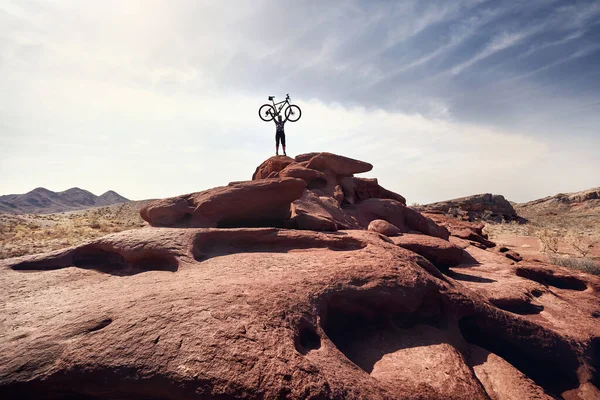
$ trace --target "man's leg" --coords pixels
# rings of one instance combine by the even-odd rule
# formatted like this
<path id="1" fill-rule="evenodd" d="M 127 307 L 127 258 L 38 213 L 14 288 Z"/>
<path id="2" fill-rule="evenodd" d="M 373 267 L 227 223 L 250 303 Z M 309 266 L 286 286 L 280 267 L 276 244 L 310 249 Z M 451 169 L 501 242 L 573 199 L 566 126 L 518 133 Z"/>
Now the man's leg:
<path id="1" fill-rule="evenodd" d="M 281 136 L 281 140 L 283 151 L 284 156 L 287 156 L 286 151 L 286 144 L 285 133 L 282 133 Z"/>
<path id="2" fill-rule="evenodd" d="M 277 132 L 276 135 L 276 155 L 278 155 L 279 144 L 280 138 L 279 134 Z"/>

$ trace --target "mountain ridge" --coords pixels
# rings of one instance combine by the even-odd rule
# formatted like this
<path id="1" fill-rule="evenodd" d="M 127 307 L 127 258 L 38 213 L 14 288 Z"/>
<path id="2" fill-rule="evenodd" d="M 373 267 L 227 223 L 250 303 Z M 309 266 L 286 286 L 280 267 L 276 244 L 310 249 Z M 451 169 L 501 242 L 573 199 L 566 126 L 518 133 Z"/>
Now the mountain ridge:
<path id="1" fill-rule="evenodd" d="M 43 214 L 79 210 L 88 208 L 106 206 L 119 203 L 125 203 L 131 201 L 113 190 L 109 190 L 99 196 L 78 187 L 74 187 L 63 191 L 55 192 L 42 187 L 38 187 L 26 193 L 22 194 L 10 194 L 0 196 L 0 213 L 23 214 Z"/>

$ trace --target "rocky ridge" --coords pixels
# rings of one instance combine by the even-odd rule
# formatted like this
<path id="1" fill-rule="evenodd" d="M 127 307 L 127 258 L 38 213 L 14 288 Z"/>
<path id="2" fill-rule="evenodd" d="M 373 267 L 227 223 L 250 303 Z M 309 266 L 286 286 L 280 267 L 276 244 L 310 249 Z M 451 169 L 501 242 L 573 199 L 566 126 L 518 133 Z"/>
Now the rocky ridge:
<path id="1" fill-rule="evenodd" d="M 430 218 L 405 206 L 404 198 L 380 187 L 376 180 L 353 177 L 371 169 L 370 164 L 327 153 L 314 153 L 294 158 L 273 157 L 257 168 L 252 181 L 240 182 L 202 192 L 155 201 L 143 207 L 141 214 L 153 227 L 117 233 L 75 247 L 44 254 L 0 261 L 1 308 L 0 357 L 0 394 L 2 398 L 236 399 L 282 398 L 385 399 L 403 398 L 426 399 L 598 399 L 600 378 L 600 278 L 520 257 L 495 249 L 476 224 L 433 213 Z"/>
<path id="2" fill-rule="evenodd" d="M 519 213 L 530 214 L 548 214 L 564 212 L 600 212 L 600 188 L 594 188 L 583 191 L 565 194 L 561 193 L 532 201 L 518 204 L 514 207 Z"/>
<path id="3" fill-rule="evenodd" d="M 522 223 L 526 221 L 517 214 L 512 204 L 501 195 L 495 195 L 489 193 L 468 196 L 455 199 L 414 207 L 422 212 L 433 213 L 437 213 L 468 221 L 486 221 L 498 223 L 516 221 Z"/>

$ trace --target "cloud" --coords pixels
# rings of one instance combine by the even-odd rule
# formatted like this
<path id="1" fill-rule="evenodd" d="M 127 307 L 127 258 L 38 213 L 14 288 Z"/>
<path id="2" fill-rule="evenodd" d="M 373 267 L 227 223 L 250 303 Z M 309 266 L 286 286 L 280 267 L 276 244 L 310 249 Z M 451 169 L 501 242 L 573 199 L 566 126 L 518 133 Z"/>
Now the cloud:
<path id="1" fill-rule="evenodd" d="M 0 136 L 1 192 L 23 192 L 40 185 L 62 190 L 78 184 L 99 193 L 111 188 L 134 198 L 174 195 L 248 178 L 254 166 L 273 153 L 273 127 L 258 120 L 255 112 L 271 93 L 281 97 L 288 91 L 304 110 L 301 122 L 287 126 L 291 153 L 325 150 L 372 161 L 383 184 L 420 203 L 485 191 L 500 192 L 515 200 L 526 200 L 556 192 L 596 186 L 589 150 L 600 145 L 596 132 L 600 113 L 597 73 L 598 3 L 589 1 L 572 3 L 540 1 L 521 3 L 480 1 L 384 2 L 352 1 L 336 4 L 319 1 L 176 1 L 4 1 L 0 3 L 0 94 Z"/>
<path id="2" fill-rule="evenodd" d="M 523 33 L 513 33 L 509 34 L 505 33 L 495 38 L 481 51 L 468 60 L 458 65 L 454 66 L 451 70 L 452 74 L 456 75 L 478 62 L 496 53 L 511 47 L 517 44 L 524 39 L 526 35 Z"/>

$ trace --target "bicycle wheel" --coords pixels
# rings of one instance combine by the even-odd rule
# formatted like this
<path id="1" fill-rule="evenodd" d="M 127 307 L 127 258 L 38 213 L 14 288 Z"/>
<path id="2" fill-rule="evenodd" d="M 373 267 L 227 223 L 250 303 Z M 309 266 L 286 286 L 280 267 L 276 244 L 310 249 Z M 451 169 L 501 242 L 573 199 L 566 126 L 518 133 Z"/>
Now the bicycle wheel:
<path id="1" fill-rule="evenodd" d="M 267 122 L 272 121 L 275 115 L 275 110 L 273 106 L 268 104 L 263 104 L 259 109 L 259 116 L 263 121 Z"/>
<path id="2" fill-rule="evenodd" d="M 298 106 L 294 105 L 290 105 L 290 106 L 286 108 L 285 113 L 286 119 L 292 122 L 295 122 L 299 120 L 301 116 L 301 110 Z"/>

